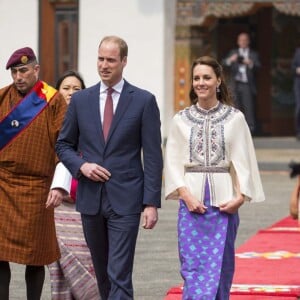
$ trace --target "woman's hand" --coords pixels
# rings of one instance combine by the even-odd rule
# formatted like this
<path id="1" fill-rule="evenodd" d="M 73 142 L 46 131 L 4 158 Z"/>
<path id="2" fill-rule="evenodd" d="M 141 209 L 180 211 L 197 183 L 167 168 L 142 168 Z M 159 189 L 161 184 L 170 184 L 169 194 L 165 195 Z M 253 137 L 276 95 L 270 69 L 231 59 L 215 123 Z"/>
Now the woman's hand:
<path id="1" fill-rule="evenodd" d="M 190 212 L 203 214 L 206 212 L 207 208 L 204 204 L 198 201 L 190 192 L 186 187 L 182 187 L 178 189 L 178 194 L 179 192 L 180 197 L 185 203 L 187 207 Z"/>
<path id="2" fill-rule="evenodd" d="M 219 208 L 221 212 L 225 212 L 231 214 L 233 214 L 237 212 L 240 206 L 244 203 L 245 199 L 244 195 L 240 195 L 230 201 L 224 203 L 219 206 Z"/>

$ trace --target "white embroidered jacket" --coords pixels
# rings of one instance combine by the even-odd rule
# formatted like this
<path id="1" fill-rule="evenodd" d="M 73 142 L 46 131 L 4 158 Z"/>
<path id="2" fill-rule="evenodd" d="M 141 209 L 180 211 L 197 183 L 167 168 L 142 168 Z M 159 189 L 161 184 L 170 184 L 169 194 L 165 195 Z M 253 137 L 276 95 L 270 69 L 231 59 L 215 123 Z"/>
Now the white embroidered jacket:
<path id="1" fill-rule="evenodd" d="M 202 109 L 197 105 L 193 105 L 177 113 L 173 118 L 167 142 L 165 154 L 165 193 L 166 199 L 178 199 L 177 188 L 186 186 L 197 199 L 202 202 L 204 198 L 204 189 L 207 178 L 210 190 L 211 206 L 218 206 L 222 203 L 230 201 L 235 195 L 236 177 L 240 186 L 240 192 L 245 196 L 247 201 L 256 202 L 264 201 L 265 199 L 260 176 L 253 143 L 251 135 L 243 114 L 238 110 L 232 107 L 219 102 L 216 106 L 209 110 Z"/>

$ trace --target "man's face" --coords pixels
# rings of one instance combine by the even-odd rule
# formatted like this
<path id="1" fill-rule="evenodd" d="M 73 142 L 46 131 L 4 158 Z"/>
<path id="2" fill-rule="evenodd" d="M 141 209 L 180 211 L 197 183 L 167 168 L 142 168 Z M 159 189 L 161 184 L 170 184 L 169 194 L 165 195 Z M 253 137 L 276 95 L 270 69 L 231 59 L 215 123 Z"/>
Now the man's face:
<path id="1" fill-rule="evenodd" d="M 238 40 L 237 43 L 240 48 L 247 48 L 249 45 L 249 36 L 246 34 L 241 34 L 238 36 Z"/>
<path id="2" fill-rule="evenodd" d="M 100 76 L 102 81 L 108 86 L 112 86 L 119 82 L 122 78 L 123 70 L 127 63 L 127 57 L 124 57 L 121 61 L 119 45 L 114 42 L 110 41 L 103 41 L 98 50 L 98 57 L 97 64 L 98 72 Z"/>
<path id="3" fill-rule="evenodd" d="M 29 64 L 17 67 L 12 67 L 11 70 L 11 75 L 13 79 L 13 81 L 18 91 L 23 94 L 27 94 L 32 88 L 35 84 L 37 82 L 40 68 L 38 64 L 32 63 L 33 64 Z"/>

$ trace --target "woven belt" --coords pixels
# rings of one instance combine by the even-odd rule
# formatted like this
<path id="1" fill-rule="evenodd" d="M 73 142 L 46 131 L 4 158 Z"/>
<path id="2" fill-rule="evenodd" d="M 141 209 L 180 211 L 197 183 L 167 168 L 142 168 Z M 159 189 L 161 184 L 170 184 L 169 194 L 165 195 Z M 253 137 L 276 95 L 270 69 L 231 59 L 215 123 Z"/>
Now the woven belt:
<path id="1" fill-rule="evenodd" d="M 229 167 L 224 167 L 208 166 L 204 166 L 197 165 L 193 166 L 186 166 L 185 168 L 185 172 L 188 173 L 192 172 L 207 173 L 229 173 Z"/>

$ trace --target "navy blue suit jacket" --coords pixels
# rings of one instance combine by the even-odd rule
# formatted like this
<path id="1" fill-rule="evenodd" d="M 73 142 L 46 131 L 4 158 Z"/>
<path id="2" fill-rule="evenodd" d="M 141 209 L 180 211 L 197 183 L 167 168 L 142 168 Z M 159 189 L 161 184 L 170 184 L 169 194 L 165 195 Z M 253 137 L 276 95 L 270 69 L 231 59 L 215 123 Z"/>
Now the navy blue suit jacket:
<path id="1" fill-rule="evenodd" d="M 160 207 L 161 202 L 162 168 L 163 164 L 162 159 L 160 123 L 160 115 L 155 96 L 148 92 L 132 85 L 125 81 L 107 139 L 105 144 L 102 130 L 99 99 L 100 83 L 86 89 L 77 92 L 72 96 L 72 100 L 68 108 L 63 125 L 56 144 L 56 151 L 60 159 L 69 170 L 73 176 L 79 179 L 78 184 L 76 203 L 77 210 L 82 213 L 93 215 L 99 212 L 102 194 L 101 190 L 105 187 L 108 199 L 114 211 L 121 215 L 140 213 L 146 204 Z M 111 177 L 106 183 L 95 182 L 85 177 L 80 171 L 80 167 L 84 162 L 96 163 L 110 171 Z"/>

